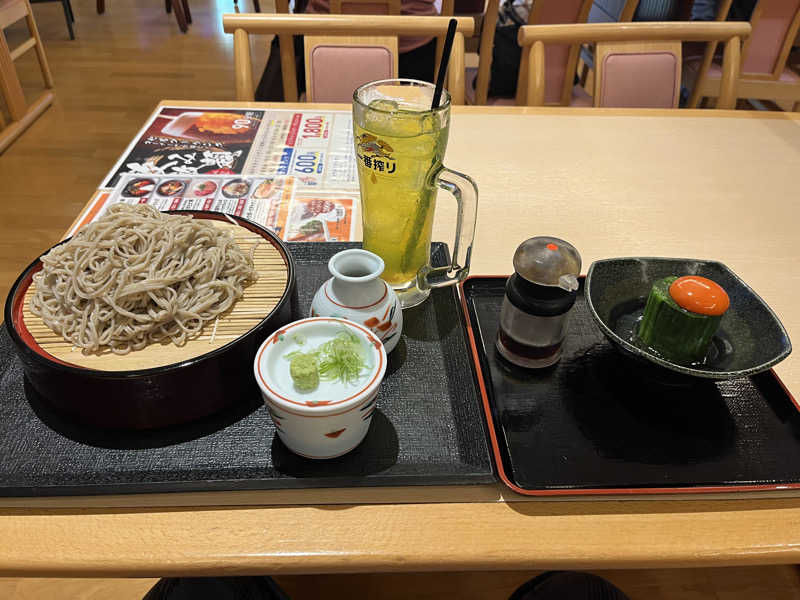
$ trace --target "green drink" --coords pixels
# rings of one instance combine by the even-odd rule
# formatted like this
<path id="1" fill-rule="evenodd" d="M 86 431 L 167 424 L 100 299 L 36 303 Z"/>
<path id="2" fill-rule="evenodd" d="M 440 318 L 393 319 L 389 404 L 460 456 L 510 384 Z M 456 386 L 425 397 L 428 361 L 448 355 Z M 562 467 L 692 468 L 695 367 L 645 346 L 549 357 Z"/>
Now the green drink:
<path id="1" fill-rule="evenodd" d="M 396 290 L 404 308 L 418 304 L 428 296 L 431 288 L 454 283 L 464 278 L 468 272 L 469 254 L 474 230 L 477 190 L 469 178 L 446 169 L 442 165 L 449 129 L 449 97 L 444 91 L 441 106 L 431 111 L 433 85 L 409 80 L 388 80 L 365 85 L 354 93 L 354 137 L 360 184 L 364 248 L 379 255 L 386 263 L 382 277 Z M 459 197 L 461 205 L 452 265 L 434 269 L 429 266 L 431 234 L 438 188 L 446 189 Z M 459 244 L 465 255 L 459 258 Z"/>

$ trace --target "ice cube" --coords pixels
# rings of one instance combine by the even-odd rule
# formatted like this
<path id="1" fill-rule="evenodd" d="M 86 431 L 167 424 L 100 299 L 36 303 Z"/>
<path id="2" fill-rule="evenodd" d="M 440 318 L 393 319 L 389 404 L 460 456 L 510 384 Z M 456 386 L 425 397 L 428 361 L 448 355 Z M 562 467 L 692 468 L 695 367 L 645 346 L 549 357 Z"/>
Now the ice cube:
<path id="1" fill-rule="evenodd" d="M 399 108 L 399 107 L 396 101 L 385 99 L 376 99 L 369 103 L 369 107 L 372 109 L 387 112 L 396 112 Z"/>

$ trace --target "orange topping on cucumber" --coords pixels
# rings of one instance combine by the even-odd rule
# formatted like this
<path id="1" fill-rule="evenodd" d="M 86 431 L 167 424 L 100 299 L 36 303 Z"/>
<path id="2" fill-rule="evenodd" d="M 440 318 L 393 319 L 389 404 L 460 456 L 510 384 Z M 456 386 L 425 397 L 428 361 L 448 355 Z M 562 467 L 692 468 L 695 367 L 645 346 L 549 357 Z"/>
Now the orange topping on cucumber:
<path id="1" fill-rule="evenodd" d="M 677 279 L 670 285 L 669 292 L 671 297 L 680 307 L 693 313 L 711 316 L 718 316 L 724 314 L 729 307 L 730 303 L 729 297 L 723 288 L 713 281 L 707 278 L 698 276 L 685 276 Z"/>

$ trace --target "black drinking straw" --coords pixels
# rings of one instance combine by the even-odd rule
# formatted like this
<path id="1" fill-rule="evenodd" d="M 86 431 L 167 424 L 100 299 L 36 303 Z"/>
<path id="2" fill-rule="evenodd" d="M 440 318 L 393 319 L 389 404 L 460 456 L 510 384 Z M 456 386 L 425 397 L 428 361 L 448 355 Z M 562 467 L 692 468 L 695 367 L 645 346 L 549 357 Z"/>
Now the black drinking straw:
<path id="1" fill-rule="evenodd" d="M 431 107 L 431 109 L 437 108 L 439 104 L 444 84 L 444 80 L 448 65 L 452 48 L 453 41 L 457 25 L 457 20 L 452 17 L 449 22 L 438 73 L 436 86 Z"/>

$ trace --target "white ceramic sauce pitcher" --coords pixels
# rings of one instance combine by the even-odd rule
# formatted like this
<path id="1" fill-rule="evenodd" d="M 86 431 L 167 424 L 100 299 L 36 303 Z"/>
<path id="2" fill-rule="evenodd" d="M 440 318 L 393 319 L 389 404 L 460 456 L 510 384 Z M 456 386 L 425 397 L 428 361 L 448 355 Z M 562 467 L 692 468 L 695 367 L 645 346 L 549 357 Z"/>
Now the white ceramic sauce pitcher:
<path id="1" fill-rule="evenodd" d="M 329 261 L 328 266 L 332 277 L 323 284 L 316 293 L 311 305 L 311 317 L 326 316 L 346 319 L 368 328 L 382 341 L 386 352 L 391 352 L 399 341 L 403 324 L 403 318 L 400 303 L 395 292 L 380 276 L 384 268 L 384 261 L 374 253 L 360 249 L 348 249 L 335 254 Z"/>

